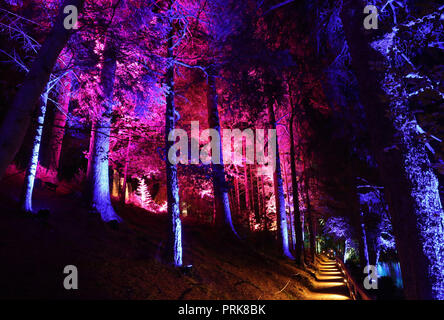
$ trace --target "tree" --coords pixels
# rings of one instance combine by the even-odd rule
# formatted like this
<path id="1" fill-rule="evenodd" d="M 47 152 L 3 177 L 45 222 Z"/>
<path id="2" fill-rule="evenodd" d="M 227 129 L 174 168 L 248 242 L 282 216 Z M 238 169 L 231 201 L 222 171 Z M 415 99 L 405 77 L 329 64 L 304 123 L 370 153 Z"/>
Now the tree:
<path id="1" fill-rule="evenodd" d="M 402 273 L 405 294 L 408 299 L 444 299 L 444 230 L 443 211 L 438 189 L 438 181 L 431 167 L 424 142 L 419 139 L 418 122 L 409 109 L 409 96 L 405 89 L 403 73 L 410 68 L 408 54 L 402 52 L 403 48 L 412 48 L 402 42 L 402 33 L 398 31 L 404 26 L 396 18 L 396 11 L 393 17 L 393 24 L 387 21 L 388 30 L 381 30 L 378 36 L 363 29 L 362 23 L 364 16 L 356 13 L 364 10 L 361 1 L 346 1 L 343 5 L 340 15 L 352 61 L 352 66 L 358 80 L 361 101 L 365 108 L 372 139 L 372 147 L 382 179 L 392 221 Z M 404 27 L 408 28 L 414 26 L 416 20 L 405 11 L 404 15 L 407 19 Z M 379 66 L 373 70 L 370 65 Z M 439 17 L 437 12 L 435 19 Z"/>
<path id="2" fill-rule="evenodd" d="M 232 232 L 238 237 L 233 225 L 232 221 L 230 205 L 228 195 L 228 189 L 226 183 L 221 139 L 219 139 L 217 148 L 219 149 L 219 158 L 217 160 L 213 154 L 212 173 L 216 217 L 218 224 L 223 226 Z M 208 76 L 208 95 L 207 102 L 209 123 L 209 127 L 217 131 L 220 138 L 221 134 L 218 107 L 218 97 L 216 89 L 216 80 L 214 74 L 210 73 Z M 218 163 L 214 163 L 215 158 Z"/>
<path id="3" fill-rule="evenodd" d="M 182 227 L 180 217 L 180 208 L 179 189 L 177 171 L 177 165 L 171 162 L 168 155 L 169 150 L 173 147 L 175 141 L 170 141 L 169 136 L 171 132 L 174 132 L 176 120 L 175 96 L 174 77 L 175 70 L 174 57 L 174 40 L 175 32 L 172 23 L 169 27 L 167 46 L 166 84 L 168 87 L 168 92 L 166 96 L 165 129 L 165 148 L 166 152 L 165 157 L 168 207 L 168 237 L 166 250 L 167 257 L 167 261 L 177 267 L 182 266 Z M 170 1 L 168 10 L 172 9 Z"/>
<path id="4" fill-rule="evenodd" d="M 43 93 L 38 111 L 37 123 L 35 129 L 33 140 L 31 155 L 30 157 L 25 175 L 21 198 L 21 206 L 22 210 L 29 213 L 33 213 L 32 204 L 32 198 L 34 186 L 35 177 L 37 169 L 39 158 L 39 154 L 41 143 L 44 122 L 48 98 L 48 88 L 45 93 Z"/>
<path id="5" fill-rule="evenodd" d="M 113 221 L 120 222 L 121 218 L 116 214 L 111 203 L 109 176 L 109 151 L 111 128 L 111 120 L 113 108 L 113 101 L 114 85 L 117 62 L 117 50 L 110 39 L 106 42 L 103 57 L 103 66 L 101 71 L 100 84 L 104 100 L 102 105 L 103 111 L 100 117 L 95 121 L 94 130 L 94 135 L 92 135 L 92 148 L 90 158 L 91 164 L 90 181 L 88 182 L 90 195 L 90 206 L 99 213 L 103 221 L 108 222 Z"/>
<path id="6" fill-rule="evenodd" d="M 295 145 L 294 126 L 294 120 L 296 113 L 294 106 L 293 108 L 289 124 L 290 128 L 290 155 L 291 177 L 292 184 L 293 206 L 294 217 L 295 241 L 295 255 L 296 263 L 300 265 L 304 260 L 304 252 L 303 233 L 301 221 L 301 215 L 299 205 L 299 198 L 297 178 L 295 159 L 296 159 Z"/>
<path id="7" fill-rule="evenodd" d="M 49 144 L 49 162 L 47 165 L 48 169 L 57 172 L 59 168 L 61 154 L 67 116 L 69 109 L 70 98 L 72 83 L 72 74 L 67 74 L 64 78 L 60 80 L 61 85 L 59 90 L 58 99 L 58 105 L 54 113 L 54 117 L 50 141 Z"/>
<path id="8" fill-rule="evenodd" d="M 293 255 L 290 253 L 289 246 L 288 232 L 287 219 L 285 208 L 285 197 L 283 188 L 283 184 L 281 168 L 278 143 L 276 143 L 275 165 L 274 178 L 274 185 L 276 197 L 277 224 L 278 230 L 278 241 L 280 245 L 280 249 L 283 255 L 291 259 L 294 259 Z M 269 117 L 270 125 L 272 129 L 276 130 L 276 121 L 273 103 L 269 101 Z"/>
<path id="9" fill-rule="evenodd" d="M 60 53 L 68 41 L 72 33 L 72 29 L 67 30 L 64 26 L 65 15 L 62 10 L 69 5 L 77 7 L 80 13 L 83 7 L 84 0 L 65 0 L 62 5 L 58 16 L 55 22 L 52 30 L 41 47 L 38 56 L 34 61 L 22 85 L 16 95 L 11 107 L 6 115 L 0 128 L 0 177 L 3 176 L 8 165 L 12 162 L 22 143 L 34 111 L 42 93 L 49 80 L 51 73 Z"/>

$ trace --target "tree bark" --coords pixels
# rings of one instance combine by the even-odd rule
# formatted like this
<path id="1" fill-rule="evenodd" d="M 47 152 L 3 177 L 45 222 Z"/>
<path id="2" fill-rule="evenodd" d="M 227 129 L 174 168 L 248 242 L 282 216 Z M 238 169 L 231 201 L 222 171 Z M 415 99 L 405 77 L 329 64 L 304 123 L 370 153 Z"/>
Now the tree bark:
<path id="1" fill-rule="evenodd" d="M 250 166 L 249 174 L 250 182 L 251 190 L 250 188 L 251 201 L 252 211 L 255 218 L 255 221 L 258 222 L 260 221 L 260 218 L 258 214 L 255 198 L 255 194 L 254 189 L 255 191 L 254 182 L 254 166 Z"/>
<path id="2" fill-rule="evenodd" d="M 344 2 L 341 12 L 341 17 L 345 34 L 351 57 L 352 65 L 358 80 L 360 96 L 366 112 L 373 150 L 378 166 L 391 216 L 402 273 L 405 295 L 407 299 L 444 299 L 444 217 L 438 189 L 438 181 L 431 167 L 424 144 L 418 136 L 416 119 L 409 112 L 406 94 L 398 76 L 392 70 L 396 66 L 389 54 L 385 55 L 371 46 L 373 33 L 363 29 L 363 4 L 356 0 L 349 0 Z M 370 69 L 370 63 L 383 67 L 375 70 Z"/>
<path id="3" fill-rule="evenodd" d="M 219 142 L 220 159 L 219 163 L 212 163 L 212 175 L 214 194 L 214 201 L 217 224 L 222 226 L 233 233 L 237 238 L 238 236 L 233 225 L 226 183 L 221 138 Z M 220 122 L 218 110 L 218 97 L 216 89 L 216 80 L 214 75 L 210 74 L 208 77 L 208 90 L 207 99 L 208 117 L 209 127 L 215 130 L 219 133 L 219 138 L 221 135 Z"/>
<path id="4" fill-rule="evenodd" d="M 33 145 L 25 176 L 22 192 L 21 199 L 21 206 L 22 210 L 29 213 L 33 213 L 32 203 L 32 199 L 35 177 L 38 165 L 40 149 L 44 123 L 47 104 L 48 96 L 49 92 L 47 91 L 43 93 L 41 100 L 41 105 L 39 109 L 39 113 L 37 117 L 37 123 L 33 140 Z"/>
<path id="5" fill-rule="evenodd" d="M 47 168 L 53 171 L 58 171 L 59 167 L 61 153 L 63 140 L 65 131 L 66 120 L 66 116 L 69 111 L 70 96 L 71 88 L 71 76 L 67 75 L 64 79 L 61 80 L 61 88 L 58 99 L 59 109 L 56 109 L 54 116 L 53 124 L 49 146 L 49 162 Z"/>
<path id="6" fill-rule="evenodd" d="M 244 161 L 244 180 L 245 198 L 246 210 L 248 217 L 250 213 L 249 187 L 248 178 L 248 170 L 246 162 Z"/>
<path id="7" fill-rule="evenodd" d="M 275 164 L 274 179 L 274 183 L 276 203 L 277 218 L 278 240 L 280 244 L 280 249 L 282 254 L 290 259 L 294 259 L 289 249 L 288 233 L 287 222 L 287 218 L 285 208 L 285 198 L 284 194 L 282 176 L 280 160 L 279 151 L 278 141 L 276 141 L 276 153 L 275 155 L 276 159 Z M 275 114 L 274 110 L 273 103 L 269 103 L 269 118 L 270 124 L 272 129 L 276 130 L 276 123 Z"/>
<path id="8" fill-rule="evenodd" d="M 89 183 L 91 195 L 90 196 L 90 206 L 99 213 L 103 221 L 108 222 L 113 221 L 120 222 L 121 220 L 115 212 L 111 204 L 109 174 L 109 151 L 111 128 L 111 121 L 113 105 L 113 96 L 116 67 L 116 51 L 108 41 L 105 48 L 103 66 L 101 72 L 101 85 L 104 101 L 102 107 L 104 110 L 99 119 L 95 120 L 95 132 L 93 136 L 90 173 L 90 179 Z"/>
<path id="9" fill-rule="evenodd" d="M 265 187 L 263 175 L 260 175 L 260 179 L 262 192 L 262 199 L 263 215 L 262 219 L 263 219 L 264 230 L 266 231 L 268 230 L 267 213 L 266 199 L 265 192 Z"/>
<path id="10" fill-rule="evenodd" d="M 289 215 L 289 231 L 291 235 L 290 240 L 291 238 L 291 245 L 293 250 L 295 250 L 296 242 L 296 238 L 294 226 L 294 217 L 291 209 L 290 202 L 290 198 L 289 187 L 287 171 L 285 161 L 283 163 L 284 175 L 285 185 L 287 197 L 287 204 Z"/>
<path id="11" fill-rule="evenodd" d="M 238 218 L 241 215 L 240 202 L 239 182 L 237 177 L 235 177 L 234 180 L 234 184 L 236 200 L 236 204 L 237 212 L 236 211 Z"/>
<path id="12" fill-rule="evenodd" d="M 256 166 L 255 183 L 255 192 L 257 196 L 257 208 L 258 222 L 259 220 L 261 225 L 263 216 L 262 211 L 263 210 L 262 206 L 260 190 L 259 176 L 257 167 Z"/>
<path id="13" fill-rule="evenodd" d="M 295 256 L 296 262 L 299 266 L 304 260 L 304 253 L 303 230 L 303 225 L 301 221 L 301 217 L 299 205 L 299 198 L 297 178 L 296 165 L 295 160 L 296 156 L 294 138 L 294 119 L 295 115 L 293 111 L 290 120 L 290 158 L 291 178 L 292 182 L 293 204 L 294 219 L 295 239 Z"/>
<path id="14" fill-rule="evenodd" d="M 179 188 L 177 170 L 177 165 L 170 162 L 168 158 L 168 152 L 174 144 L 174 141 L 169 141 L 168 136 L 171 131 L 175 129 L 176 118 L 175 99 L 174 64 L 174 50 L 173 45 L 174 29 L 172 26 L 168 35 L 167 52 L 168 64 L 166 74 L 166 83 L 169 89 L 166 99 L 166 129 L 165 127 L 166 161 L 167 194 L 168 206 L 168 241 L 166 251 L 168 262 L 177 267 L 182 266 L 182 228 L 180 216 L 180 209 Z"/>
<path id="15" fill-rule="evenodd" d="M 123 176 L 123 180 L 122 191 L 120 199 L 122 204 L 126 203 L 126 189 L 128 172 L 129 160 L 129 156 L 131 145 L 131 141 L 132 137 L 131 132 L 128 139 L 128 142 L 125 159 L 125 163 Z"/>
<path id="16" fill-rule="evenodd" d="M 313 263 L 315 262 L 316 252 L 316 233 L 315 220 L 314 213 L 312 212 L 309 193 L 309 182 L 310 178 L 306 174 L 305 181 L 305 189 L 306 203 L 308 218 L 309 239 L 310 243 L 310 251 L 312 260 L 310 261 Z"/>
<path id="17" fill-rule="evenodd" d="M 63 12 L 63 8 L 68 5 L 75 5 L 80 13 L 83 7 L 84 0 L 65 0 L 51 32 L 46 39 L 39 51 L 38 57 L 34 61 L 10 108 L 7 113 L 0 128 L 0 178 L 2 178 L 8 166 L 13 160 L 22 144 L 32 116 L 37 105 L 41 95 L 47 84 L 54 66 L 60 53 L 65 46 L 73 31 L 65 29 L 63 23 L 65 16 Z"/>

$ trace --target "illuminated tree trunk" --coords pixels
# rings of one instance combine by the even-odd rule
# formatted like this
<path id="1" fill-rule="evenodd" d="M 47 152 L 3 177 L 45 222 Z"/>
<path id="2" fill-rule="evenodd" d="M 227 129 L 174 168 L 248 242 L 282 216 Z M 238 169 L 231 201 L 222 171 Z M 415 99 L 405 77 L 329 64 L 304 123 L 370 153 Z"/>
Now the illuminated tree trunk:
<path id="1" fill-rule="evenodd" d="M 111 121 L 113 105 L 113 96 L 116 66 L 116 53 L 114 48 L 110 48 L 108 43 L 105 48 L 103 65 L 101 73 L 101 86 L 104 99 L 102 107 L 104 110 L 99 119 L 95 120 L 95 132 L 93 136 L 92 146 L 90 174 L 90 180 L 89 184 L 91 193 L 90 198 L 90 204 L 93 209 L 99 213 L 103 221 L 108 222 L 113 221 L 120 222 L 121 220 L 117 215 L 112 207 L 110 194 L 109 171 L 109 151 L 111 128 Z"/>
<path id="2" fill-rule="evenodd" d="M 362 269 L 369 264 L 368 258 L 367 243 L 366 235 L 364 226 L 359 208 L 359 205 L 355 205 L 355 207 L 350 209 L 353 210 L 352 218 L 352 221 L 358 245 L 359 257 L 359 263 Z"/>
<path id="3" fill-rule="evenodd" d="M 372 230 L 373 226 L 368 226 L 366 229 L 367 251 L 368 261 L 369 265 L 375 265 L 377 264 L 378 256 L 377 258 L 378 253 L 377 244 L 378 239 L 378 235 L 376 230 Z"/>
<path id="4" fill-rule="evenodd" d="M 218 149 L 220 150 L 220 159 L 219 164 L 212 163 L 212 175 L 214 194 L 214 201 L 217 224 L 221 225 L 225 228 L 232 231 L 237 238 L 237 234 L 233 226 L 229 201 L 225 177 L 225 173 L 223 161 L 222 142 L 220 138 Z M 216 89 L 216 81 L 215 76 L 210 74 L 208 77 L 208 86 L 207 103 L 208 111 L 209 127 L 216 130 L 220 136 L 220 123 L 218 109 L 218 97 Z"/>
<path id="5" fill-rule="evenodd" d="M 259 176 L 257 167 L 256 166 L 255 175 L 255 192 L 257 196 L 257 214 L 262 225 L 262 220 L 263 216 L 262 211 L 262 206 L 260 190 Z"/>
<path id="6" fill-rule="evenodd" d="M 37 123 L 33 140 L 33 145 L 25 176 L 21 198 L 21 207 L 25 212 L 32 213 L 32 198 L 35 179 L 39 158 L 40 149 L 43 130 L 45 116 L 47 104 L 48 96 L 48 92 L 44 92 L 42 95 L 39 111 L 37 119 Z"/>
<path id="7" fill-rule="evenodd" d="M 294 224 L 294 217 L 291 209 L 290 202 L 290 195 L 289 190 L 288 177 L 285 162 L 284 160 L 283 164 L 285 183 L 287 198 L 287 203 L 289 215 L 289 231 L 291 235 L 292 249 L 295 250 L 296 242 L 296 238 Z"/>
<path id="8" fill-rule="evenodd" d="M 360 260 L 364 259 L 362 264 L 362 261 L 361 263 L 361 267 L 363 268 L 367 265 L 369 264 L 369 257 L 368 244 L 365 226 L 363 219 L 363 214 L 361 210 L 360 215 L 360 226 L 359 224 L 360 230 L 360 250 L 362 250 L 363 254 L 363 258 Z"/>
<path id="9" fill-rule="evenodd" d="M 119 193 L 120 181 L 120 176 L 119 172 L 115 169 L 113 169 L 112 184 L 112 189 L 111 193 L 113 197 L 118 197 Z"/>
<path id="10" fill-rule="evenodd" d="M 58 171 L 59 167 L 61 153 L 63 140 L 65 131 L 66 120 L 66 116 L 69 111 L 70 96 L 71 88 L 71 77 L 72 76 L 68 75 L 61 80 L 61 89 L 58 100 L 59 108 L 55 111 L 52 130 L 51 136 L 49 144 L 49 151 L 50 153 L 49 158 L 48 169 L 55 171 Z"/>
<path id="11" fill-rule="evenodd" d="M 263 216 L 263 221 L 264 229 L 267 230 L 267 210 L 266 203 L 265 188 L 264 179 L 262 173 L 260 176 L 260 180 L 262 192 L 262 198 Z"/>
<path id="12" fill-rule="evenodd" d="M 245 197 L 246 211 L 249 216 L 250 212 L 250 208 L 249 191 L 248 176 L 248 172 L 247 165 L 245 159 L 244 160 L 244 181 Z"/>
<path id="13" fill-rule="evenodd" d="M 290 121 L 290 157 L 291 179 L 292 183 L 293 203 L 294 222 L 295 238 L 295 256 L 296 262 L 299 266 L 304 260 L 304 256 L 303 227 L 303 222 L 301 222 L 301 217 L 299 205 L 299 199 L 297 178 L 296 165 L 295 161 L 296 157 L 294 137 L 294 117 L 295 115 L 293 111 Z"/>
<path id="14" fill-rule="evenodd" d="M 255 218 L 255 220 L 257 223 L 260 219 L 257 210 L 255 198 L 255 194 L 254 189 L 255 191 L 254 184 L 254 175 L 253 170 L 254 172 L 254 166 L 250 166 L 249 174 L 250 182 L 251 190 L 250 188 L 251 201 L 252 211 Z"/>
<path id="15" fill-rule="evenodd" d="M 176 118 L 174 76 L 174 55 L 173 40 L 174 32 L 172 27 L 168 36 L 167 60 L 166 83 L 169 89 L 169 90 L 166 96 L 165 140 L 166 150 L 166 167 L 167 189 L 168 211 L 168 240 L 166 249 L 167 261 L 177 267 L 182 266 L 182 228 L 180 216 L 180 209 L 179 188 L 177 172 L 177 166 L 169 161 L 168 156 L 168 152 L 174 144 L 174 141 L 169 141 L 168 136 L 171 131 L 175 129 Z"/>
<path id="16" fill-rule="evenodd" d="M 274 183 L 276 203 L 277 219 L 278 237 L 278 241 L 280 244 L 281 253 L 285 256 L 291 259 L 295 259 L 290 252 L 289 248 L 288 233 L 287 220 L 285 208 L 285 197 L 284 193 L 280 160 L 279 151 L 278 141 L 276 141 L 276 151 L 275 158 L 276 156 L 275 166 L 276 166 L 273 177 L 274 177 Z M 270 124 L 272 128 L 276 130 L 276 122 L 274 110 L 273 103 L 269 103 L 269 110 Z"/>
<path id="17" fill-rule="evenodd" d="M 344 244 L 344 250 L 342 258 L 342 260 L 345 264 L 347 261 L 347 251 L 349 246 L 348 241 L 349 240 L 345 239 Z"/>
<path id="18" fill-rule="evenodd" d="M 235 193 L 236 199 L 236 204 L 238 218 L 241 215 L 240 202 L 239 182 L 237 177 L 235 177 L 234 182 Z"/>
<path id="19" fill-rule="evenodd" d="M 94 120 L 91 125 L 91 129 L 89 143 L 88 155 L 88 159 L 86 175 L 86 180 L 87 182 L 91 181 L 92 164 L 93 162 L 92 153 L 93 155 L 94 138 L 96 130 L 96 124 Z"/>
<path id="20" fill-rule="evenodd" d="M 34 61 L 10 108 L 7 113 L 0 128 L 0 179 L 4 174 L 6 169 L 13 160 L 18 151 L 21 146 L 30 122 L 32 115 L 49 80 L 50 75 L 60 53 L 65 46 L 71 35 L 71 30 L 66 30 L 63 25 L 63 21 L 65 16 L 61 10 L 55 22 L 51 32 L 48 36 L 40 49 L 37 57 Z M 62 6 L 62 10 L 66 5 L 75 5 L 80 11 L 83 6 L 83 0 L 65 0 Z"/>
<path id="21" fill-rule="evenodd" d="M 122 187 L 121 196 L 120 198 L 122 203 L 125 203 L 126 201 L 126 189 L 128 172 L 129 160 L 129 156 L 131 145 L 131 141 L 132 137 L 131 132 L 128 139 L 128 143 L 126 153 L 124 170 L 123 177 L 123 183 Z"/>
<path id="22" fill-rule="evenodd" d="M 351 56 L 352 66 L 357 76 L 361 99 L 366 111 L 373 149 L 384 186 L 385 194 L 389 206 L 400 264 L 401 265 L 405 296 L 409 299 L 444 299 L 444 215 L 438 188 L 438 180 L 431 167 L 424 144 L 419 137 L 416 120 L 409 110 L 407 96 L 396 69 L 397 65 L 403 58 L 397 57 L 398 53 L 390 51 L 390 37 L 382 43 L 388 48 L 387 52 L 379 51 L 372 47 L 373 39 L 369 37 L 374 34 L 363 29 L 362 24 L 363 15 L 355 13 L 364 10 L 358 0 L 344 2 L 341 15 L 344 30 Z M 376 65 L 382 67 L 371 69 L 369 65 Z"/>

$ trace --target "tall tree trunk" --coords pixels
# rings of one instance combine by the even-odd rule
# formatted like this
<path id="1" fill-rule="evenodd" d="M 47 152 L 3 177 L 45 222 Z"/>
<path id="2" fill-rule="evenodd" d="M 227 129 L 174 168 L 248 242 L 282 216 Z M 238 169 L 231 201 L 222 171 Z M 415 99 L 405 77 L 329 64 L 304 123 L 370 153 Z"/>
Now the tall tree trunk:
<path id="1" fill-rule="evenodd" d="M 47 168 L 53 171 L 58 171 L 59 167 L 61 153 L 63 140 L 65 131 L 66 120 L 66 116 L 69 111 L 70 96 L 71 88 L 71 75 L 66 75 L 61 81 L 61 88 L 58 99 L 59 108 L 55 111 L 54 116 L 53 124 L 49 146 L 49 162 Z"/>
<path id="2" fill-rule="evenodd" d="M 374 33 L 363 29 L 363 4 L 356 0 L 344 1 L 341 13 L 341 17 L 354 71 L 358 80 L 361 101 L 365 108 L 373 149 L 383 183 L 386 197 L 392 219 L 393 228 L 402 272 L 405 296 L 409 299 L 444 299 L 444 216 L 438 188 L 438 181 L 431 167 L 424 144 L 419 137 L 416 120 L 409 111 L 407 97 L 399 77 L 394 70 L 396 63 L 389 55 L 385 55 L 372 47 Z M 379 65 L 385 68 L 371 69 L 370 65 Z M 385 43 L 390 50 L 389 38 Z M 397 52 L 391 53 L 396 56 Z"/>
<path id="3" fill-rule="evenodd" d="M 246 211 L 249 217 L 250 211 L 250 206 L 249 189 L 248 174 L 248 170 L 246 162 L 244 160 L 244 181 L 245 197 Z"/>
<path id="4" fill-rule="evenodd" d="M 113 197 L 117 197 L 119 196 L 120 182 L 120 175 L 117 169 L 113 169 L 112 183 L 112 187 L 111 194 Z"/>
<path id="5" fill-rule="evenodd" d="M 348 241 L 346 238 L 344 241 L 344 249 L 342 259 L 342 260 L 345 264 L 347 261 L 347 251 L 349 246 Z"/>
<path id="6" fill-rule="evenodd" d="M 123 182 L 121 195 L 120 199 L 122 204 L 126 203 L 126 190 L 128 171 L 129 161 L 129 157 L 131 146 L 132 135 L 131 132 L 128 139 L 128 143 L 126 151 L 125 161 L 123 177 Z"/>
<path id="7" fill-rule="evenodd" d="M 268 230 L 267 223 L 268 225 L 267 218 L 267 208 L 266 203 L 265 188 L 264 179 L 262 173 L 260 176 L 260 180 L 262 192 L 262 199 L 263 215 L 262 219 L 263 219 L 264 230 L 266 231 Z"/>
<path id="8" fill-rule="evenodd" d="M 237 208 L 236 212 L 238 217 L 240 217 L 241 213 L 240 204 L 240 197 L 239 186 L 239 182 L 237 177 L 235 177 L 234 180 L 234 184 L 236 200 L 236 208 Z"/>
<path id="9" fill-rule="evenodd" d="M 257 167 L 256 168 L 255 173 L 256 171 L 255 178 L 256 176 L 255 183 L 255 192 L 257 196 L 257 214 L 259 218 L 260 224 L 262 224 L 262 220 L 263 216 L 262 211 L 263 208 L 262 207 L 261 197 L 260 190 L 259 175 Z"/>
<path id="10" fill-rule="evenodd" d="M 32 116 L 40 99 L 40 97 L 48 82 L 54 66 L 60 53 L 65 46 L 71 35 L 71 30 L 65 29 L 63 23 L 65 16 L 63 12 L 63 8 L 68 5 L 74 5 L 78 8 L 79 12 L 82 10 L 84 0 L 64 0 L 61 10 L 55 22 L 51 32 L 46 39 L 39 51 L 38 57 L 34 61 L 28 73 L 4 119 L 0 129 L 0 178 L 2 178 L 8 166 L 13 160 L 22 144 Z"/>
<path id="11" fill-rule="evenodd" d="M 96 123 L 94 120 L 91 124 L 90 138 L 89 140 L 88 159 L 86 175 L 86 181 L 91 181 L 92 166 L 93 162 L 93 156 L 92 158 L 93 152 L 94 142 L 95 138 L 94 138 L 96 131 Z"/>
<path id="12" fill-rule="evenodd" d="M 168 262 L 177 267 L 182 266 L 182 228 L 180 216 L 180 209 L 179 188 L 177 172 L 177 165 L 171 163 L 168 158 L 168 150 L 174 145 L 174 141 L 169 141 L 168 136 L 171 131 L 175 129 L 176 118 L 174 76 L 174 51 L 173 44 L 174 30 L 172 27 L 169 34 L 167 53 L 168 63 L 166 74 L 166 83 L 169 89 L 166 99 L 166 129 L 165 127 L 166 161 L 167 194 L 168 206 L 168 241 L 166 251 Z"/>
<path id="13" fill-rule="evenodd" d="M 310 250 L 312 261 L 310 262 L 314 263 L 315 262 L 316 252 L 316 229 L 315 222 L 316 224 L 314 212 L 312 212 L 310 199 L 309 192 L 309 181 L 310 179 L 308 175 L 306 175 L 305 180 L 305 187 L 306 205 L 308 217 L 309 240 L 310 242 Z"/>
<path id="14" fill-rule="evenodd" d="M 251 190 L 250 188 L 251 201 L 252 211 L 256 222 L 259 222 L 260 218 L 258 214 L 256 205 L 254 187 L 254 167 L 253 164 L 250 168 L 249 172 L 250 182 Z"/>
<path id="15" fill-rule="evenodd" d="M 360 250 L 362 250 L 362 256 L 361 260 L 364 259 L 362 264 L 362 260 L 361 262 L 361 268 L 363 268 L 369 264 L 369 259 L 368 242 L 365 225 L 364 222 L 363 217 L 363 213 L 361 210 L 360 215 L 360 226 L 359 224 L 360 230 L 360 236 L 361 238 L 359 239 L 360 245 Z"/>
<path id="16" fill-rule="evenodd" d="M 299 266 L 304 260 L 304 253 L 303 230 L 303 223 L 302 223 L 299 205 L 299 199 L 297 179 L 296 165 L 295 161 L 296 155 L 295 149 L 294 134 L 294 118 L 295 114 L 293 111 L 290 120 L 290 158 L 291 178 L 292 182 L 293 204 L 294 219 L 295 239 L 295 256 L 296 262 Z"/>
<path id="17" fill-rule="evenodd" d="M 285 198 L 284 194 L 282 176 L 280 160 L 279 151 L 278 141 L 276 141 L 276 152 L 275 156 L 276 158 L 275 165 L 276 167 L 274 173 L 274 183 L 276 203 L 277 218 L 278 240 L 280 244 L 280 249 L 282 254 L 290 259 L 294 259 L 289 249 L 288 235 L 287 220 L 285 208 Z M 274 110 L 273 103 L 269 103 L 269 110 L 270 124 L 272 129 L 276 130 L 276 123 L 275 114 Z M 269 151 L 270 153 L 270 146 Z"/>
<path id="18" fill-rule="evenodd" d="M 88 159 L 85 179 L 84 180 L 83 195 L 82 193 L 84 200 L 88 203 L 90 203 L 92 198 L 93 188 L 92 178 L 93 156 L 93 152 L 96 130 L 96 121 L 92 121 L 91 126 L 88 151 L 87 158 Z"/>
<path id="19" fill-rule="evenodd" d="M 89 184 L 91 188 L 90 203 L 91 207 L 99 213 L 103 221 L 108 222 L 113 221 L 120 222 L 121 220 L 115 212 L 111 204 L 109 174 L 109 151 L 111 128 L 111 121 L 113 105 L 113 96 L 116 67 L 116 53 L 114 48 L 108 42 L 105 47 L 103 66 L 101 72 L 101 86 L 104 99 L 102 107 L 104 110 L 99 119 L 95 120 L 95 132 L 93 136 L 90 173 L 90 180 Z"/>
<path id="20" fill-rule="evenodd" d="M 291 235 L 292 249 L 295 250 L 296 242 L 296 238 L 294 224 L 294 219 L 290 204 L 290 198 L 289 187 L 287 171 L 285 161 L 283 162 L 284 176 L 285 183 L 287 198 L 287 204 L 289 215 L 289 231 Z"/>
<path id="21" fill-rule="evenodd" d="M 42 94 L 41 105 L 38 111 L 37 123 L 33 140 L 33 145 L 25 176 L 22 192 L 21 199 L 21 207 L 25 212 L 32 213 L 32 198 L 35 179 L 39 158 L 39 155 L 44 123 L 46 110 L 48 97 L 48 90 Z"/>
<path id="22" fill-rule="evenodd" d="M 225 178 L 225 174 L 222 147 L 222 141 L 220 138 L 219 143 L 220 160 L 219 163 L 212 163 L 212 175 L 214 194 L 214 201 L 217 224 L 221 225 L 232 232 L 237 238 L 238 236 L 233 225 Z M 210 74 L 208 77 L 208 92 L 207 97 L 208 117 L 209 127 L 215 130 L 219 133 L 219 138 L 221 135 L 220 122 L 218 110 L 218 97 L 216 87 L 216 80 L 214 75 Z"/>

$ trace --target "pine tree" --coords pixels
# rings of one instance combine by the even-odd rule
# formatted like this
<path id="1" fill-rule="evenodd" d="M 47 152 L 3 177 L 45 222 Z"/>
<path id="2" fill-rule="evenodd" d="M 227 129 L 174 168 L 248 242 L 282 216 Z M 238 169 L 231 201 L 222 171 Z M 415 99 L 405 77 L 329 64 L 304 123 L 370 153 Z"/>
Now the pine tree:
<path id="1" fill-rule="evenodd" d="M 150 207 L 151 204 L 152 206 L 153 201 L 147 185 L 144 178 L 139 178 L 139 184 L 137 189 L 137 193 L 140 197 L 140 203 L 142 207 L 142 208 L 146 209 Z"/>

